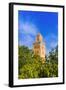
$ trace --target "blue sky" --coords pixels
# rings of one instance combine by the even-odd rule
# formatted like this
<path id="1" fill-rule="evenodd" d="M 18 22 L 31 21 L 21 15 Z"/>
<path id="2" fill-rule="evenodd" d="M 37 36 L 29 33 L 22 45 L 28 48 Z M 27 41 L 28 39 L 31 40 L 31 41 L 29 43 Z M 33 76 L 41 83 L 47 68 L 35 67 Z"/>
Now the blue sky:
<path id="1" fill-rule="evenodd" d="M 42 33 L 41 34 L 43 37 L 43 42 L 45 42 L 46 52 L 47 55 L 51 49 L 56 47 L 58 43 L 58 13 L 54 12 L 44 12 L 30 11 L 18 11 L 18 44 L 20 45 L 24 45 L 30 48 L 30 50 L 33 46 L 33 42 L 34 44 L 36 36 L 38 33 Z"/>

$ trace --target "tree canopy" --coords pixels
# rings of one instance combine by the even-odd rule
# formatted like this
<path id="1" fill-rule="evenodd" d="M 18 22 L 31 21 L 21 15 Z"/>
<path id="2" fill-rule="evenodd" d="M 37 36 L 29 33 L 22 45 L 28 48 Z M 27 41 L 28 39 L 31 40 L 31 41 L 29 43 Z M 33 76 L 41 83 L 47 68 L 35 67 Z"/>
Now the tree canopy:
<path id="1" fill-rule="evenodd" d="M 44 63 L 42 63 L 42 58 L 40 56 L 34 55 L 33 51 L 31 50 L 27 47 L 23 46 L 19 46 L 18 49 L 18 67 L 19 65 L 18 70 L 18 78 L 21 79 L 34 78 L 38 78 L 53 77 L 58 77 L 58 47 L 54 48 L 56 49 L 51 50 L 51 51 L 47 57 L 46 55 L 46 62 Z"/>

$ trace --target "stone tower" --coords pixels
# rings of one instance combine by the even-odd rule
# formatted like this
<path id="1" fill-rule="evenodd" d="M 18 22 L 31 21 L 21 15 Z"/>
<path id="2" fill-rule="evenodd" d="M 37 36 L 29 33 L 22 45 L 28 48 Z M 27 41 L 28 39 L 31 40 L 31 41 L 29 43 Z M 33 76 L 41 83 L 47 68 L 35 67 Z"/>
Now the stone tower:
<path id="1" fill-rule="evenodd" d="M 43 64 L 45 61 L 45 46 L 43 42 L 43 39 L 40 33 L 38 33 L 37 37 L 36 35 L 36 40 L 34 44 L 33 45 L 33 50 L 35 55 L 39 55 L 42 59 Z"/>

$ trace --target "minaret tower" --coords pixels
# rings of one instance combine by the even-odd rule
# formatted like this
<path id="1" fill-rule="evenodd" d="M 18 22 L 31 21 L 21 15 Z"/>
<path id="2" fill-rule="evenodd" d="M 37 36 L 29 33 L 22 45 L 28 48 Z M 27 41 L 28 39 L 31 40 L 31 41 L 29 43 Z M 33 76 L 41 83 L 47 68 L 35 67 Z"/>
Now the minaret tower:
<path id="1" fill-rule="evenodd" d="M 38 33 L 37 37 L 36 35 L 36 40 L 34 44 L 33 45 L 33 50 L 35 55 L 39 55 L 42 59 L 43 64 L 45 61 L 45 44 L 43 43 L 43 39 L 40 33 Z"/>

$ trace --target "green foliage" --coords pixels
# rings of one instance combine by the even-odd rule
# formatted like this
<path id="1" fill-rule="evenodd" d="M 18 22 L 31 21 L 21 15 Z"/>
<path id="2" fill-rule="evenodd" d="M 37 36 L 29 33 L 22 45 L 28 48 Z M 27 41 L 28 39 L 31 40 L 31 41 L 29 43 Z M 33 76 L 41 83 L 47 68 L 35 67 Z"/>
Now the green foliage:
<path id="1" fill-rule="evenodd" d="M 50 52 L 48 56 L 46 56 L 46 62 L 44 63 L 42 63 L 42 58 L 38 57 L 40 56 L 35 56 L 33 53 L 33 51 L 28 49 L 28 47 L 23 46 L 19 46 L 19 51 L 18 49 L 19 52 L 18 53 L 19 55 L 18 60 L 19 58 L 18 63 L 19 64 L 18 67 L 19 65 L 18 69 L 19 73 L 18 74 L 18 78 L 21 79 L 33 78 L 37 78 L 52 77 L 58 77 L 58 47 L 57 47 L 53 50 Z"/>

